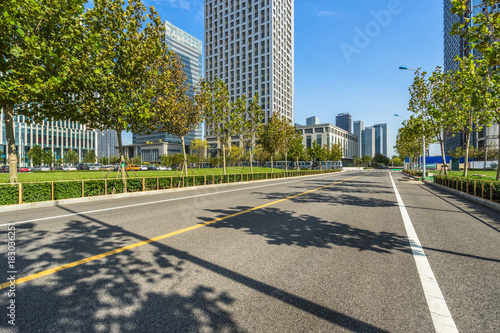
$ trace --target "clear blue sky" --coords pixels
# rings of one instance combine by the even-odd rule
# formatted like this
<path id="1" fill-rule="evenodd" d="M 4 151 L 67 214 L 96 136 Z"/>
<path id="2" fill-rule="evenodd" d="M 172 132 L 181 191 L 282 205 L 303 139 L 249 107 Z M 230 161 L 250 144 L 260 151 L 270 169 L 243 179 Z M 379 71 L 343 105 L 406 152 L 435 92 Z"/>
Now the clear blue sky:
<path id="1" fill-rule="evenodd" d="M 394 113 L 409 117 L 407 110 L 409 96 L 408 89 L 413 80 L 413 72 L 398 70 L 399 65 L 414 68 L 421 67 L 430 73 L 437 66 L 443 66 L 443 0 L 436 0 L 296 0 L 295 5 L 295 122 L 303 124 L 308 116 L 318 116 L 321 122 L 335 123 L 335 114 L 349 112 L 354 120 L 362 120 L 367 127 L 377 123 L 389 123 L 389 155 L 392 155 L 397 131 L 403 119 L 394 117 Z M 204 30 L 203 21 L 204 0 L 142 0 L 148 6 L 154 6 L 162 20 L 167 20 L 203 41 Z M 125 143 L 131 143 L 131 134 L 126 134 Z M 360 37 L 359 31 L 363 31 L 366 38 Z"/>

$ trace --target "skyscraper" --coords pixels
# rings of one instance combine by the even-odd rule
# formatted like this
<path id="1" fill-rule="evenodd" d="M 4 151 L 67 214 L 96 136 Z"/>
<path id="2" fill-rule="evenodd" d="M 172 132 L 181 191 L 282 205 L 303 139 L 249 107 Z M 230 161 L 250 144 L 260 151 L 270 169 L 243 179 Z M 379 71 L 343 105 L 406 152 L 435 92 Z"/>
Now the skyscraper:
<path id="1" fill-rule="evenodd" d="M 165 21 L 165 33 L 164 40 L 170 51 L 174 51 L 180 59 L 184 67 L 183 69 L 187 77 L 186 81 L 190 86 L 188 93 L 189 97 L 194 97 L 194 87 L 200 82 L 202 71 L 202 42 L 186 32 L 175 26 L 169 22 Z M 165 132 L 153 132 L 152 134 L 146 135 L 135 133 L 133 135 L 133 144 L 144 144 L 148 142 L 163 142 L 180 143 L 181 139 Z M 185 138 L 185 142 L 187 146 L 191 146 L 191 141 L 195 138 L 201 139 L 203 135 L 201 125 L 198 128 L 190 132 Z"/>
<path id="2" fill-rule="evenodd" d="M 350 114 L 348 113 L 341 113 L 343 114 L 338 114 L 336 117 L 336 126 L 345 130 L 349 132 L 350 133 L 352 133 L 352 119 Z"/>
<path id="3" fill-rule="evenodd" d="M 374 154 L 380 153 L 384 156 L 387 156 L 387 125 L 388 124 L 385 123 L 381 124 L 377 124 L 372 127 L 375 129 L 375 149 Z"/>
<path id="4" fill-rule="evenodd" d="M 250 102 L 255 93 L 259 93 L 259 102 L 265 114 L 265 123 L 275 113 L 288 118 L 293 123 L 294 111 L 294 0 L 205 0 L 205 76 L 206 80 L 220 79 L 227 84 L 230 95 L 232 101 L 245 94 Z"/>
<path id="5" fill-rule="evenodd" d="M 358 141 L 358 146 L 357 150 L 359 155 L 357 156 L 361 157 L 363 156 L 362 153 L 363 149 L 362 148 L 362 133 L 364 128 L 364 124 L 363 121 L 354 121 L 353 124 L 353 134 L 357 136 L 358 136 L 359 140 Z"/>

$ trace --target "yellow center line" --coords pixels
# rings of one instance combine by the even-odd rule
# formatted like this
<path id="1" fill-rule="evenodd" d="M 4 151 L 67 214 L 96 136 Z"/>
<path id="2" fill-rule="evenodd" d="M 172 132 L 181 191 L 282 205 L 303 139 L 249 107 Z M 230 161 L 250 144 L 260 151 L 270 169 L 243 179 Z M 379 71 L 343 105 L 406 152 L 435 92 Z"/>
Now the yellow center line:
<path id="1" fill-rule="evenodd" d="M 353 177 L 324 186 L 304 192 L 262 205 L 219 218 L 169 233 L 146 240 L 116 249 L 90 257 L 40 272 L 23 277 L 15 280 L 15 285 L 19 285 L 19 284 L 53 274 L 66 269 L 75 267 L 83 264 L 119 253 L 129 250 L 151 243 L 177 235 L 202 227 L 250 212 L 301 196 L 338 184 L 364 176 L 362 175 L 359 176 Z M 9 281 L 4 283 L 0 284 L 0 290 L 11 286 L 12 283 Z"/>

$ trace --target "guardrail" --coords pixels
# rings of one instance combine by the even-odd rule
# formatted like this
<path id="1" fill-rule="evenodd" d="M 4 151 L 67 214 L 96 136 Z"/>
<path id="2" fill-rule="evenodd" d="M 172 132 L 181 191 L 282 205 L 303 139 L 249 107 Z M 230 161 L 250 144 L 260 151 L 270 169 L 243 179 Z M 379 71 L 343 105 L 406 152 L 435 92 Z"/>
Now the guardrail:
<path id="1" fill-rule="evenodd" d="M 12 205 L 45 201 L 50 201 L 125 193 L 161 190 L 217 184 L 223 184 L 243 182 L 310 175 L 337 172 L 341 170 L 303 170 L 299 171 L 291 171 L 275 173 L 246 173 L 242 174 L 214 175 L 171 176 L 161 177 L 142 177 L 122 179 L 99 179 L 56 181 L 32 182 L 12 184 L 0 184 L 0 206 L 5 205 Z"/>
<path id="2" fill-rule="evenodd" d="M 442 185 L 471 195 L 495 202 L 500 203 L 500 182 L 470 178 L 466 178 L 458 176 L 444 175 L 434 175 L 434 183 Z"/>

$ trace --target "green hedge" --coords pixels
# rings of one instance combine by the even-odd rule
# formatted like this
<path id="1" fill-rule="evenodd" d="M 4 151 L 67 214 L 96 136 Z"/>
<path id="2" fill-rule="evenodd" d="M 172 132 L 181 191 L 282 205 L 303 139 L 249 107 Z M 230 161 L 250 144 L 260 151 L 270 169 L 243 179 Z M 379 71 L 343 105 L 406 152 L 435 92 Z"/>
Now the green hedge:
<path id="1" fill-rule="evenodd" d="M 483 198 L 493 201 L 500 201 L 500 182 L 491 181 L 482 179 L 477 177 L 471 177 L 465 178 L 457 176 L 449 175 L 434 175 L 434 182 L 441 185 L 472 195 Z"/>
<path id="2" fill-rule="evenodd" d="M 108 194 L 116 194 L 125 192 L 125 182 L 127 187 L 126 192 L 140 192 L 144 189 L 148 191 L 169 189 L 170 188 L 200 186 L 204 185 L 234 183 L 268 179 L 317 174 L 321 174 L 333 171 L 309 170 L 305 171 L 292 171 L 276 173 L 262 173 L 246 174 L 182 176 L 141 178 L 130 178 L 125 181 L 121 179 L 72 181 L 61 181 L 51 182 L 29 183 L 22 184 L 22 201 L 28 203 L 52 200 L 52 185 L 54 193 L 53 199 L 58 200 L 82 197 L 82 183 L 84 197 L 98 196 Z M 4 184 L 0 184 L 0 205 L 10 205 L 19 203 L 19 189 L 18 185 Z M 498 183 L 492 186 L 497 199 L 500 186 Z M 490 185 L 485 183 L 485 192 L 490 191 Z M 458 181 L 463 182 L 463 180 L 455 180 L 453 184 L 457 184 Z"/>
<path id="3" fill-rule="evenodd" d="M 44 183 L 33 183 L 23 184 L 23 203 L 29 203 L 45 201 L 50 201 L 52 197 L 52 188 L 51 183 L 46 182 Z"/>
<path id="4" fill-rule="evenodd" d="M 0 205 L 9 205 L 18 204 L 19 200 L 19 186 L 17 185 L 4 184 L 0 185 Z"/>
<path id="5" fill-rule="evenodd" d="M 68 199 L 71 198 L 77 198 L 82 196 L 82 181 L 69 181 L 67 182 L 54 182 L 54 200 Z"/>

